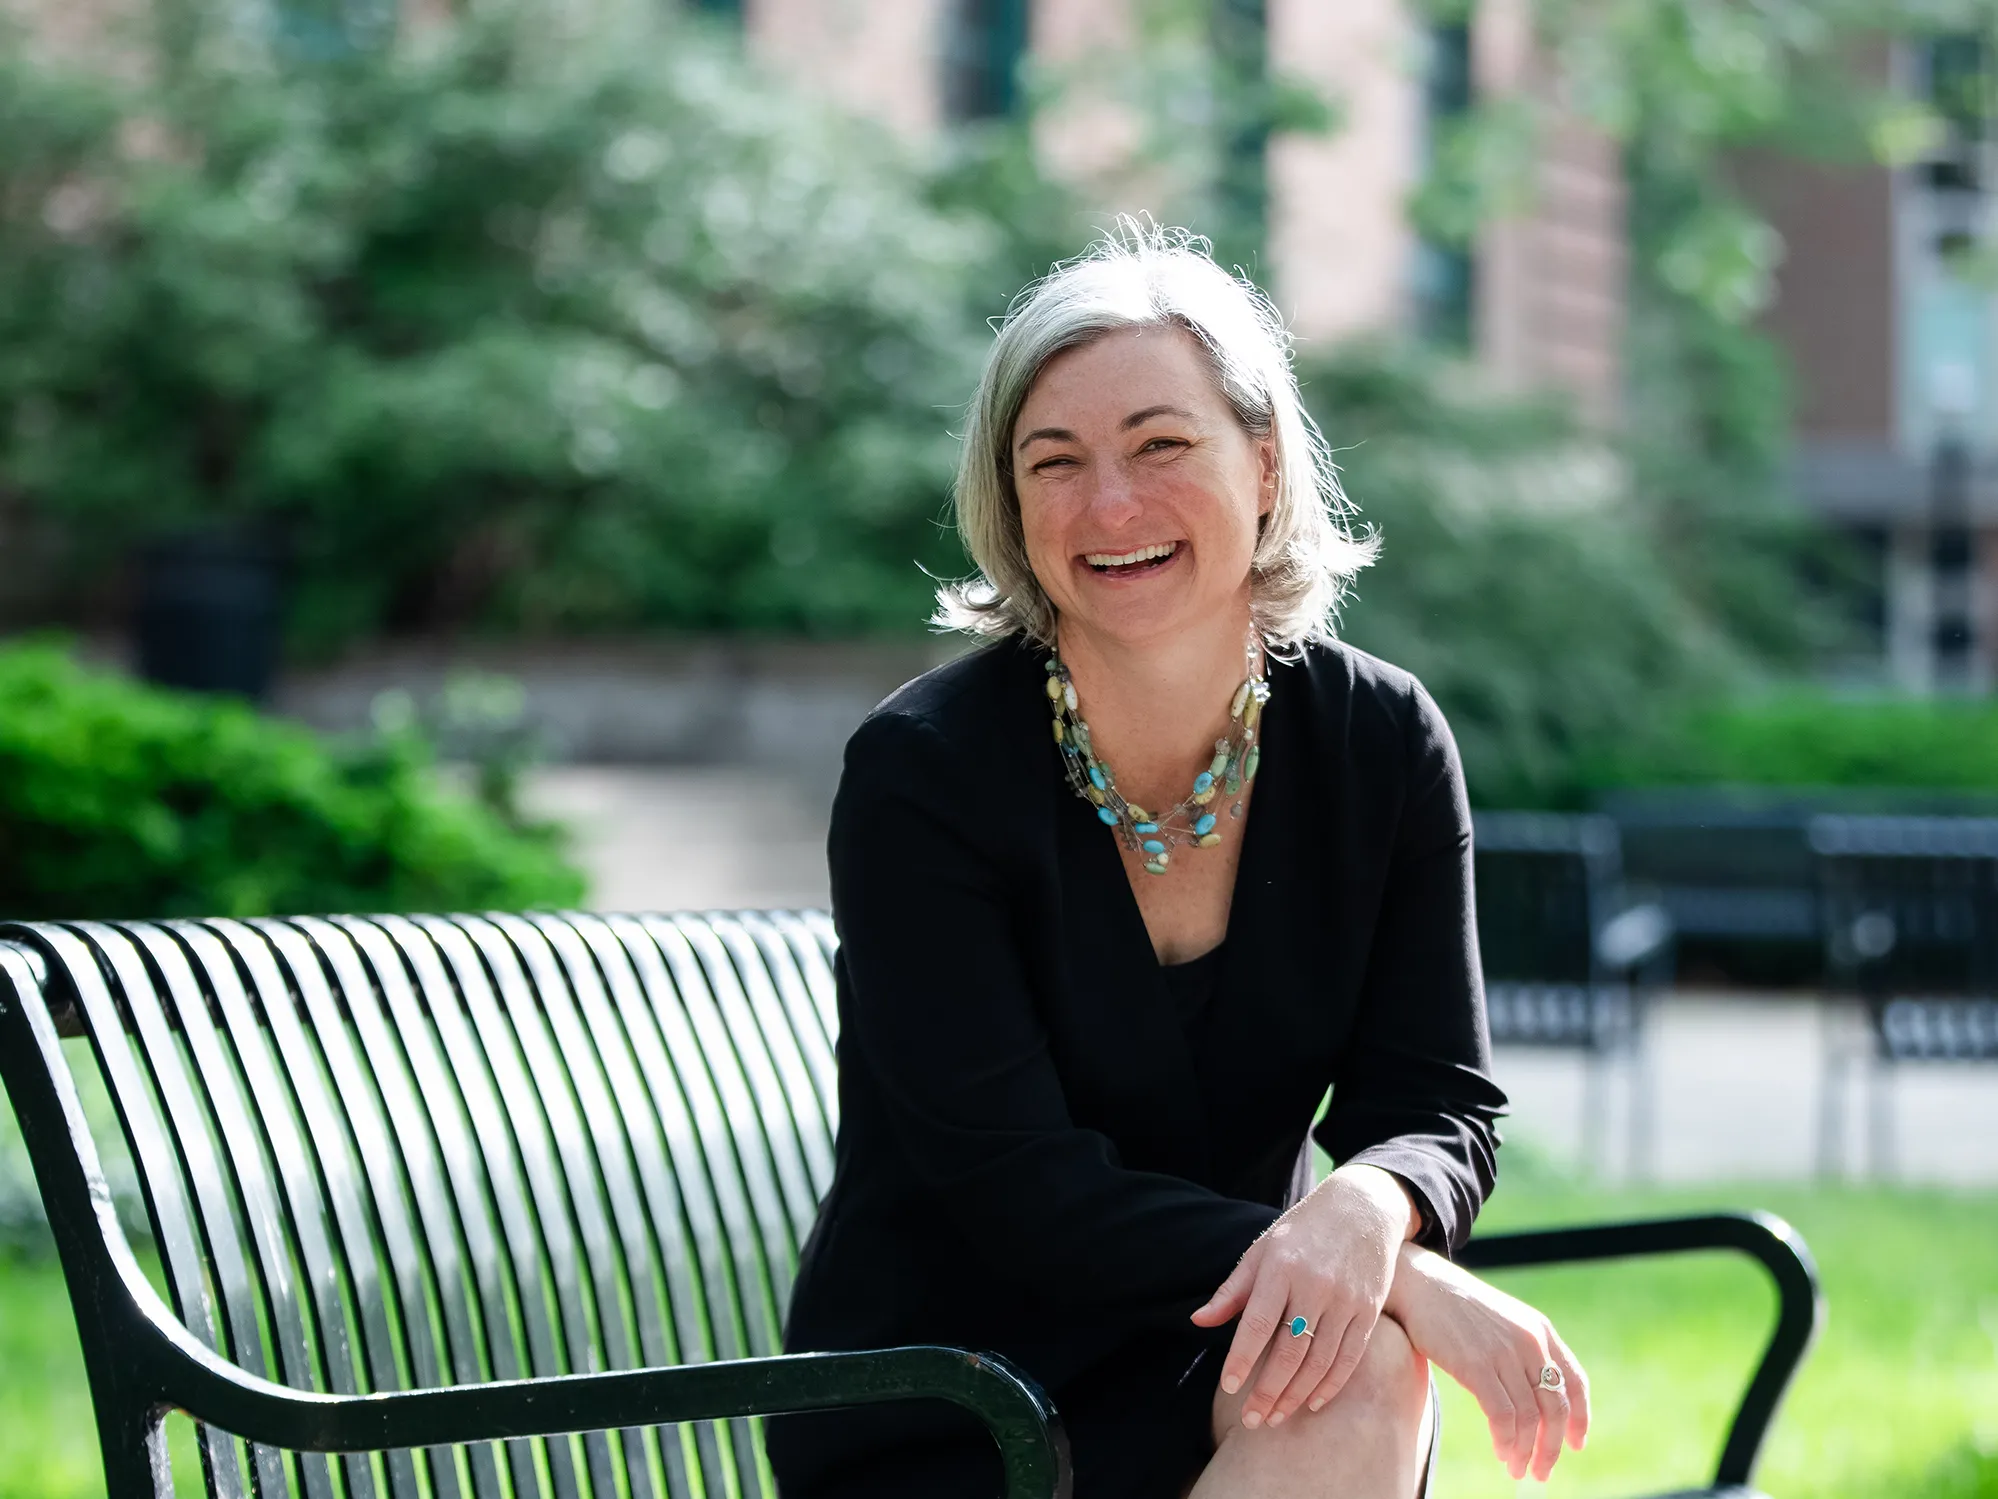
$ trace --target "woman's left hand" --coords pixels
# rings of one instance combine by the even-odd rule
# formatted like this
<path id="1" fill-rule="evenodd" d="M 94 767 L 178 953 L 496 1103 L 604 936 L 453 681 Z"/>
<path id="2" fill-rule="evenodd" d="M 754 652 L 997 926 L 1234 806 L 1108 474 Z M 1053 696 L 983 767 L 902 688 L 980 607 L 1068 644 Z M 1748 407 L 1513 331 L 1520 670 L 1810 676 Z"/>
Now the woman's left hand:
<path id="1" fill-rule="evenodd" d="M 1308 1401 L 1315 1411 L 1334 1398 L 1361 1361 L 1390 1288 L 1400 1247 L 1411 1236 L 1416 1218 L 1407 1190 L 1391 1174 L 1366 1164 L 1340 1167 L 1279 1218 L 1245 1253 L 1235 1270 L 1191 1320 L 1203 1327 L 1220 1326 L 1239 1315 L 1240 1321 L 1221 1372 L 1221 1388 L 1231 1395 L 1241 1388 L 1261 1358 L 1261 1372 L 1241 1411 L 1245 1428 L 1277 1424 Z M 1289 1322 L 1300 1315 L 1307 1320 L 1309 1336 L 1291 1336 Z"/>

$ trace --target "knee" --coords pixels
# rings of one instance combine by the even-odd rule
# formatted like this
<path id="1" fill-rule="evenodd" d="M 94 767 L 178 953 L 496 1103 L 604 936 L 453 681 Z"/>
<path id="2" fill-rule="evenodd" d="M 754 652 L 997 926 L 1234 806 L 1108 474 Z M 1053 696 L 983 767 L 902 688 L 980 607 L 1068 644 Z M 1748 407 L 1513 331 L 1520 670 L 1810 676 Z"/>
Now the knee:
<path id="1" fill-rule="evenodd" d="M 1428 1362 L 1415 1350 L 1402 1326 L 1389 1315 L 1379 1316 L 1361 1362 L 1340 1393 L 1338 1401 L 1358 1400 L 1384 1411 L 1403 1412 L 1420 1411 L 1428 1398 L 1429 1372 Z"/>

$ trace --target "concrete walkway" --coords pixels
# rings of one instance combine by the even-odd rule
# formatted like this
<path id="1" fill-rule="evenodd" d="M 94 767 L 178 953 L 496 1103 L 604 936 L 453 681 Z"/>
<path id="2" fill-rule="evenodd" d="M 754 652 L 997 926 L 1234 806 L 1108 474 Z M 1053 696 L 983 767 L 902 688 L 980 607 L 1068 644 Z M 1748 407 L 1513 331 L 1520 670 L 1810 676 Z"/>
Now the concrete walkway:
<path id="1" fill-rule="evenodd" d="M 1506 1047 L 1494 1058 L 1498 1078 L 1514 1102 L 1507 1133 L 1562 1163 L 1591 1166 L 1609 1176 L 1681 1181 L 1806 1179 L 1827 1165 L 1838 1174 L 1866 1174 L 1882 1164 L 1876 1149 L 1885 1135 L 1884 1172 L 1900 1180 L 1998 1187 L 1998 1066 L 1904 1066 L 1883 1077 L 1842 1062 L 1860 1049 L 1858 1015 L 1809 993 L 1681 991 L 1665 997 L 1653 1014 L 1640 1064 L 1603 1073 L 1600 1113 L 1590 1113 L 1588 1065 L 1579 1057 Z M 526 790 L 529 806 L 572 825 L 596 910 L 628 910 L 824 906 L 825 795 L 762 771 L 563 766 L 535 771 Z M 1823 1142 L 1828 1086 L 1841 1106 L 1830 1111 L 1835 1141 Z M 1648 1099 L 1650 1125 L 1636 1128 Z"/>

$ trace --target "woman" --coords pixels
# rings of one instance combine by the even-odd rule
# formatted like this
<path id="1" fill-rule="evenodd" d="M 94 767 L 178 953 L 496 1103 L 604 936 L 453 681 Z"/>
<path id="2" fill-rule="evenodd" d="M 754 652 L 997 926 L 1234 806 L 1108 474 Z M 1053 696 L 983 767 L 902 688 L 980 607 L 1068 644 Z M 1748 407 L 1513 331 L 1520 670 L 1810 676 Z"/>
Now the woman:
<path id="1" fill-rule="evenodd" d="M 1078 1499 L 1407 1496 L 1424 1490 L 1435 1431 L 1431 1362 L 1474 1391 L 1511 1472 L 1544 1475 L 1588 1426 L 1583 1372 L 1543 1317 L 1448 1264 L 1493 1184 L 1501 1094 L 1490 1078 L 1470 886 L 1469 818 L 1455 746 L 1437 709 L 1412 677 L 1331 639 L 1333 607 L 1374 546 L 1352 535 L 1327 449 L 1302 411 L 1279 317 L 1184 235 L 1128 230 L 1024 294 L 1006 318 L 972 407 L 956 494 L 958 524 L 982 579 L 944 591 L 939 619 L 993 642 L 897 691 L 850 741 L 828 847 L 839 952 L 841 1126 L 835 1179 L 802 1258 L 785 1337 L 794 1352 L 936 1342 L 1004 1353 L 1050 1390 L 1071 1439 Z M 772 1422 L 769 1451 L 786 1499 L 988 1499 L 1001 1483 L 993 1445 L 965 1415 L 923 1403 Z M 1314 1135 L 1338 1167 L 1311 1188 L 1302 1146 L 1329 1086 L 1332 1099 Z"/>

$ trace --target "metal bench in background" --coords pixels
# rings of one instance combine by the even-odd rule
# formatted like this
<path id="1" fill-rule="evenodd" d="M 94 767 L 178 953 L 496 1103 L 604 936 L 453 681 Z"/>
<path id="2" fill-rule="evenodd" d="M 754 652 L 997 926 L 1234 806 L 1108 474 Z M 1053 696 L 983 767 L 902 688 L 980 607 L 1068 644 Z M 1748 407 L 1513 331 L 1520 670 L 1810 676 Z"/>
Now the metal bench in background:
<path id="1" fill-rule="evenodd" d="M 757 1416 L 917 1397 L 955 1400 L 983 1420 L 1004 1453 L 1008 1499 L 1063 1499 L 1071 1490 L 1059 1418 L 1035 1383 L 990 1354 L 934 1347 L 784 1357 L 775 1350 L 797 1250 L 830 1179 L 836 1110 L 831 926 L 821 914 L 746 913 L 703 917 L 485 916 L 0 925 L 0 1071 L 29 1151 L 73 1300 L 112 1499 L 172 1494 L 161 1419 L 171 1409 L 193 1416 L 209 1494 L 222 1497 L 574 1499 L 772 1499 Z M 1800 1241 L 1775 1219 L 1725 1216 L 1482 1236 L 1461 1257 L 1486 1268 L 1710 1249 L 1734 1249 L 1763 1263 L 1779 1288 L 1779 1318 L 1724 1443 L 1713 1491 L 1745 1495 L 1762 1438 L 1823 1314 L 1814 1272 Z M 165 1292 L 155 1290 L 117 1219 L 102 1161 L 128 1152 L 142 1189 Z M 101 1142 L 90 1132 L 72 1064 L 99 1072 L 120 1124 Z"/>
<path id="2" fill-rule="evenodd" d="M 1627 1157 L 1634 1173 L 1643 1174 L 1650 1162 L 1651 1107 L 1642 1054 L 1643 1022 L 1648 999 L 1671 980 L 1673 925 L 1662 905 L 1629 901 L 1622 883 L 1617 825 L 1604 816 L 1512 812 L 1476 814 L 1474 845 L 1478 932 L 1493 1043 L 1573 1050 L 1587 1056 L 1581 1132 L 1599 1170 L 1611 1169 L 1610 1089 L 1614 1070 L 1625 1071 L 1630 1102 Z"/>
<path id="3" fill-rule="evenodd" d="M 1868 1164 L 1876 1174 L 1891 1174 L 1896 1163 L 1890 1078 L 1895 1065 L 1911 1062 L 1998 1062 L 1998 819 L 1906 816 L 1819 816 L 1809 824 L 1809 840 L 1818 868 L 1827 971 L 1835 989 L 1859 1001 L 1867 1020 L 1865 1047 L 1828 1047 L 1820 1127 L 1820 1165 L 1828 1173 L 1838 1168 L 1847 1131 L 1845 1101 L 1854 1077 L 1864 1077 L 1868 1107 Z"/>

